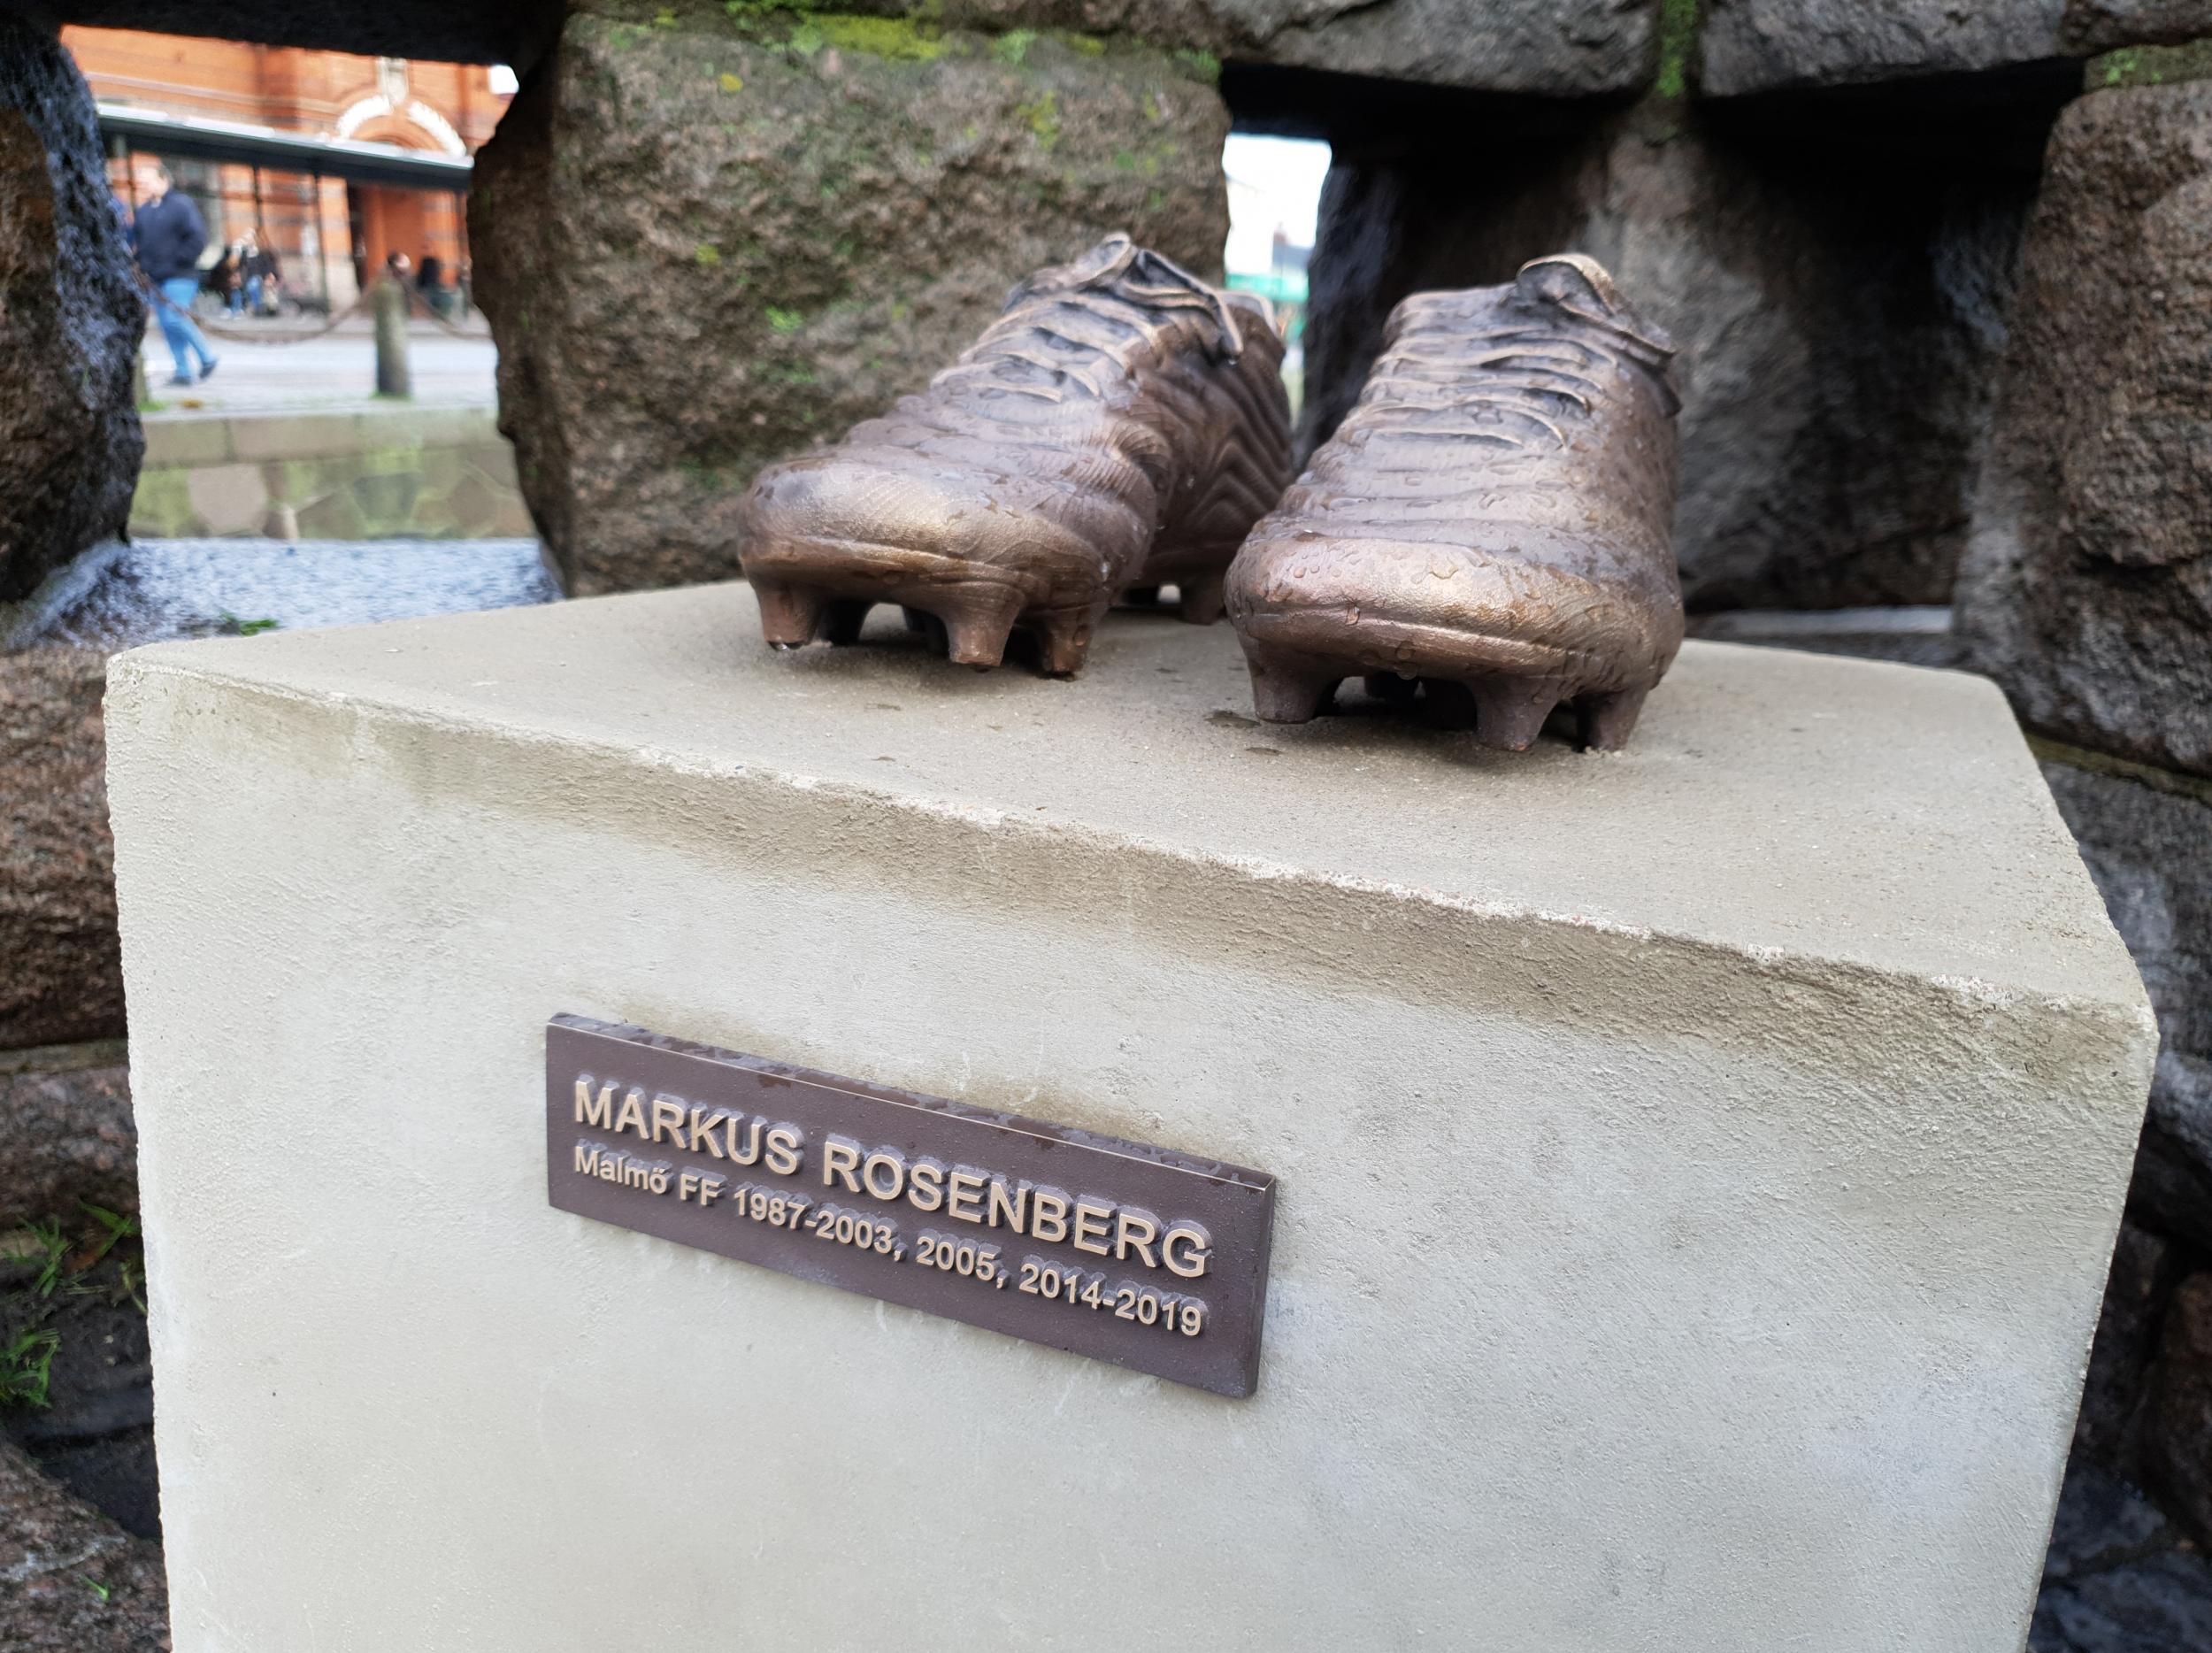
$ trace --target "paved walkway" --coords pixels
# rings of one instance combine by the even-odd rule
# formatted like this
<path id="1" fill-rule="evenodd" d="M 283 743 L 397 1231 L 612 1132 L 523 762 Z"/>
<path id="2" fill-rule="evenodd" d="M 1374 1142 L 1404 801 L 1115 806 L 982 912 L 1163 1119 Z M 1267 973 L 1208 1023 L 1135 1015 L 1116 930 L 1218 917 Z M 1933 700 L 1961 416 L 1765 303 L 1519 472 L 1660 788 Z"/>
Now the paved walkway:
<path id="1" fill-rule="evenodd" d="M 210 336 L 220 365 L 212 379 L 188 388 L 169 386 L 174 365 L 159 330 L 150 328 L 143 351 L 151 398 L 165 408 L 182 410 L 261 411 L 298 407 L 325 408 L 365 403 L 373 396 L 374 385 L 373 335 L 366 318 L 354 318 L 319 337 L 299 342 L 263 343 Z M 488 336 L 458 337 L 426 320 L 410 327 L 410 352 L 415 402 L 433 405 L 493 404 L 496 350 Z M 223 324 L 242 330 L 255 324 L 240 321 Z M 280 324 L 271 325 L 271 338 L 280 338 Z"/>

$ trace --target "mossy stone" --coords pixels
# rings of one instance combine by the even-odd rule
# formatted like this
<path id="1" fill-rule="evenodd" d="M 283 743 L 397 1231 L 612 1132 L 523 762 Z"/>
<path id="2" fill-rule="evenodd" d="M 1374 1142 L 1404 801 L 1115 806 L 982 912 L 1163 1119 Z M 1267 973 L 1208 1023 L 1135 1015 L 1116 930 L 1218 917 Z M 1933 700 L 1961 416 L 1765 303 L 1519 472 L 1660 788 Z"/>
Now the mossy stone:
<path id="1" fill-rule="evenodd" d="M 1155 46 L 1039 28 L 1020 42 L 927 19 L 719 4 L 676 10 L 571 15 L 554 59 L 526 87 L 479 161 L 471 224 L 481 294 L 501 346 L 502 411 L 534 517 L 576 593 L 718 578 L 735 573 L 737 501 L 760 465 L 841 432 L 921 385 L 988 324 L 1015 281 L 1120 229 L 1198 270 L 1217 273 L 1227 216 L 1219 149 L 1229 121 L 1219 95 Z"/>

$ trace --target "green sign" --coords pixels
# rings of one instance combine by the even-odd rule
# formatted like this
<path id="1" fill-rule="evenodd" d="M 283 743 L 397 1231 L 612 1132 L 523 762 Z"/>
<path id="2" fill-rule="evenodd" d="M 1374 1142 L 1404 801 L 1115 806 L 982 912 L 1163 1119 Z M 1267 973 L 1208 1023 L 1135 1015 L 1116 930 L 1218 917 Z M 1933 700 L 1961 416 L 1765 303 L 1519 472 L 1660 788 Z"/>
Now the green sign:
<path id="1" fill-rule="evenodd" d="M 1278 304 L 1303 304 L 1308 298 L 1308 285 L 1305 273 L 1297 271 L 1274 271 L 1263 274 L 1231 273 L 1225 284 L 1232 289 L 1252 292 Z"/>

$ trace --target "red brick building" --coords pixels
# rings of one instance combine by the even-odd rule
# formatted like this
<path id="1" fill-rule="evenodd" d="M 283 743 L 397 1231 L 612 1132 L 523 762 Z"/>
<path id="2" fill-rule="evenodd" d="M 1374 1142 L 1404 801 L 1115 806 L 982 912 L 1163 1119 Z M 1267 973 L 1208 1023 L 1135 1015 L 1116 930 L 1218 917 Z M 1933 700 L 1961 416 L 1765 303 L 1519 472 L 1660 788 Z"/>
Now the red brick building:
<path id="1" fill-rule="evenodd" d="M 100 104 L 316 136 L 359 140 L 460 158 L 470 156 L 488 138 L 507 103 L 512 81 L 481 65 L 371 58 L 198 38 L 72 27 L 62 35 Z M 295 295 L 337 306 L 350 302 L 366 274 L 396 250 L 418 263 L 434 255 L 451 282 L 468 262 L 463 199 L 449 190 L 357 183 L 266 166 L 164 157 L 179 185 L 199 203 L 211 229 L 209 261 L 250 232 L 280 258 L 284 280 Z M 127 160 L 119 153 L 110 164 L 119 193 L 129 197 Z M 139 150 L 159 154 L 157 142 L 141 142 Z"/>

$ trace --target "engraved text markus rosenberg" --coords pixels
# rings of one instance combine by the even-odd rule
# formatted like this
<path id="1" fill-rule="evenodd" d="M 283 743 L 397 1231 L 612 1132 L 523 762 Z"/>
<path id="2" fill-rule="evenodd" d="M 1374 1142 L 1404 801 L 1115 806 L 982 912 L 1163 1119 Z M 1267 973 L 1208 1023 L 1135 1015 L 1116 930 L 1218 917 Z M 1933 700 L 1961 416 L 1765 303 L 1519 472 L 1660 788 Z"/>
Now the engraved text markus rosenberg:
<path id="1" fill-rule="evenodd" d="M 572 1172 L 645 1194 L 730 1212 L 732 1219 L 761 1223 L 878 1256 L 889 1263 L 937 1269 L 989 1290 L 1008 1290 L 1187 1337 L 1202 1336 L 1209 1316 L 1206 1300 L 1177 1283 L 1206 1278 L 1214 1250 L 1205 1226 L 1188 1218 L 1165 1219 L 1148 1209 L 827 1132 L 811 1139 L 805 1127 L 762 1114 L 695 1105 L 664 1092 L 652 1094 L 580 1075 L 574 1084 L 574 1123 L 613 1140 L 578 1139 Z M 1008 1262 L 1002 1235 L 1052 1249 Z M 1118 1280 L 1085 1261 L 1088 1257 L 1144 1272 Z M 907 1211 L 958 1227 L 901 1226 Z M 679 1167 L 656 1150 L 685 1156 L 694 1163 Z"/>

